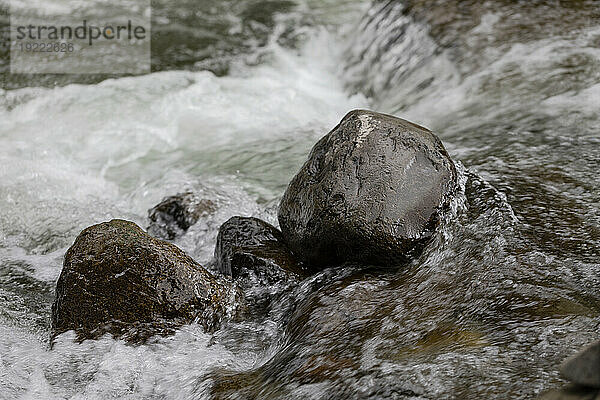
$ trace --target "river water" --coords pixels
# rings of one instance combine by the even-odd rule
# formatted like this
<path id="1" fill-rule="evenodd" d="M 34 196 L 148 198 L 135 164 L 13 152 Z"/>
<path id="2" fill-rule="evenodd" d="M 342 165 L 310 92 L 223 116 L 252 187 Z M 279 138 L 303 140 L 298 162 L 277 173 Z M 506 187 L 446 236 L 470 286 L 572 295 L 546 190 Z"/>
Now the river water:
<path id="1" fill-rule="evenodd" d="M 563 358 L 600 336 L 600 5 L 595 1 L 478 2 L 318 0 L 178 0 L 153 2 L 153 71 L 150 75 L 123 77 L 92 75 L 8 75 L 6 62 L 0 64 L 0 394 L 0 399 L 225 399 L 347 399 L 527 399 L 563 383 L 556 368 Z M 48 346 L 50 308 L 64 253 L 83 227 L 113 218 L 126 218 L 146 227 L 146 211 L 166 196 L 190 189 L 217 203 L 218 212 L 202 219 L 175 242 L 203 264 L 210 262 L 219 225 L 232 215 L 253 215 L 275 223 L 277 202 L 314 143 L 354 107 L 390 113 L 431 128 L 439 135 L 461 171 L 462 190 L 435 239 L 418 260 L 399 271 L 355 266 L 327 270 L 296 285 L 255 289 L 274 300 L 268 308 L 247 321 L 230 323 L 211 336 L 195 325 L 182 327 L 175 335 L 133 347 L 111 337 L 75 344 L 72 332 L 59 336 L 52 351 Z M 53 12 L 48 2 L 21 3 L 42 14 Z M 85 6 L 105 10 L 106 2 L 95 0 Z"/>

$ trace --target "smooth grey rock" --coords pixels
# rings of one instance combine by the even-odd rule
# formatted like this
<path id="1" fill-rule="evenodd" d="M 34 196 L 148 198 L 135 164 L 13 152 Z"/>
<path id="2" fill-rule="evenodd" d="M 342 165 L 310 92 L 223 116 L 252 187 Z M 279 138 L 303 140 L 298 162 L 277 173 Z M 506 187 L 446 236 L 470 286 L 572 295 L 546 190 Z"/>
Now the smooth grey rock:
<path id="1" fill-rule="evenodd" d="M 234 279 L 244 278 L 253 273 L 262 284 L 272 284 L 279 281 L 288 281 L 296 278 L 302 274 L 302 270 L 283 241 L 281 232 L 273 226 L 257 218 L 236 216 L 231 218 L 222 225 L 219 230 L 215 252 L 216 267 L 223 274 L 230 276 Z"/>
<path id="2" fill-rule="evenodd" d="M 565 387 L 548 391 L 542 394 L 538 398 L 538 400 L 600 400 L 600 393 L 596 390 L 584 387 L 577 386 L 573 385 L 567 385 Z"/>
<path id="3" fill-rule="evenodd" d="M 160 203 L 148 211 L 148 216 L 150 223 L 148 229 L 148 233 L 158 238 L 171 240 L 183 234 L 190 227 L 195 224 L 202 215 L 208 215 L 212 213 L 216 210 L 216 206 L 214 202 L 210 200 L 200 198 L 192 192 L 185 192 L 164 198 Z"/>
<path id="4" fill-rule="evenodd" d="M 571 382 L 579 385 L 592 387 L 600 389 L 600 340 L 599 340 L 589 345 L 576 354 L 564 361 L 561 366 L 561 372 L 563 376 Z"/>
<path id="5" fill-rule="evenodd" d="M 141 341 L 155 334 L 169 334 L 176 327 L 197 320 L 208 332 L 217 329 L 223 319 L 233 316 L 240 301 L 240 293 L 232 284 L 217 279 L 175 245 L 151 237 L 131 221 L 114 220 L 89 227 L 82 231 L 65 255 L 63 268 L 57 283 L 56 298 L 52 308 L 52 329 L 54 335 L 74 329 L 79 340 L 98 337 L 107 332 L 133 342 Z"/>
<path id="6" fill-rule="evenodd" d="M 325 266 L 338 265 L 346 261 L 354 261 L 388 266 L 404 263 L 430 239 L 438 224 L 441 211 L 447 206 L 456 187 L 457 173 L 454 165 L 439 139 L 427 129 L 396 117 L 363 110 L 356 110 L 347 114 L 337 126 L 314 146 L 307 161 L 289 185 L 280 204 L 278 216 L 284 239 L 294 254 L 311 270 L 318 270 Z"/>

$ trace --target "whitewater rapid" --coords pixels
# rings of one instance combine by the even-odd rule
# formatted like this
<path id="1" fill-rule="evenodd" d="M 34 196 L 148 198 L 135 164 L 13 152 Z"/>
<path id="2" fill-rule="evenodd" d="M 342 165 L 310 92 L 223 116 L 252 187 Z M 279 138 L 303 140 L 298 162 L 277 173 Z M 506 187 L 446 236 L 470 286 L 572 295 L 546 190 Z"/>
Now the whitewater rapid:
<path id="1" fill-rule="evenodd" d="M 0 399 L 206 399 L 220 396 L 299 399 L 314 398 L 526 398 L 561 383 L 556 366 L 563 358 L 597 337 L 600 320 L 599 278 L 600 226 L 598 179 L 600 145 L 597 25 L 532 37 L 526 14 L 509 9 L 485 10 L 475 26 L 450 38 L 432 35 L 432 27 L 388 3 L 345 0 L 273 2 L 270 9 L 250 0 L 206 0 L 194 18 L 194 1 L 156 2 L 157 30 L 194 33 L 196 42 L 214 40 L 223 57 L 200 59 L 206 51 L 191 40 L 189 51 L 173 54 L 162 38 L 159 71 L 136 77 L 15 77 L 12 87 L 0 91 Z M 215 202 L 218 211 L 202 219 L 175 243 L 204 265 L 211 260 L 219 225 L 233 215 L 256 216 L 275 224 L 278 201 L 314 143 L 354 108 L 370 108 L 402 117 L 435 130 L 460 168 L 462 189 L 451 218 L 421 257 L 403 271 L 326 270 L 285 291 L 268 315 L 228 325 L 211 336 L 198 325 L 183 326 L 175 335 L 134 347 L 109 337 L 75 344 L 71 332 L 60 335 L 51 351 L 48 346 L 50 310 L 65 251 L 84 227 L 119 217 L 147 227 L 147 210 L 169 195 L 190 190 Z M 504 25 L 514 19 L 516 34 L 504 40 Z M 215 28 L 215 33 L 197 25 L 197 19 Z M 559 8 L 539 12 L 551 17 Z"/>
<path id="2" fill-rule="evenodd" d="M 52 88 L 26 88 L 0 92 L 0 213 L 0 262 L 13 268 L 27 288 L 34 280 L 39 292 L 18 294 L 1 289 L 0 398 L 185 398 L 203 394 L 195 380 L 214 367 L 248 369 L 262 357 L 263 346 L 235 353 L 218 344 L 211 344 L 211 336 L 203 333 L 200 326 L 185 327 L 173 338 L 157 339 L 154 344 L 134 348 L 110 337 L 75 345 L 68 334 L 62 335 L 52 351 L 48 350 L 47 331 L 54 283 L 59 276 L 63 254 L 83 227 L 114 218 L 125 218 L 147 227 L 146 211 L 166 196 L 190 189 L 216 200 L 220 210 L 213 216 L 195 226 L 178 244 L 203 263 L 210 260 L 219 225 L 233 215 L 254 215 L 273 220 L 273 202 L 279 198 L 293 171 L 276 164 L 293 165 L 303 158 L 316 139 L 328 131 L 349 109 L 369 107 L 364 95 L 348 96 L 339 77 L 339 38 L 323 29 L 310 32 L 311 38 L 298 50 L 286 49 L 273 42 L 265 50 L 269 61 L 251 68 L 240 62 L 229 75 L 219 77 L 208 71 L 165 71 L 143 76 L 112 79 L 89 85 L 73 84 Z M 254 334 L 267 344 L 274 327 L 258 327 Z M 42 315 L 31 316 L 33 309 Z"/>

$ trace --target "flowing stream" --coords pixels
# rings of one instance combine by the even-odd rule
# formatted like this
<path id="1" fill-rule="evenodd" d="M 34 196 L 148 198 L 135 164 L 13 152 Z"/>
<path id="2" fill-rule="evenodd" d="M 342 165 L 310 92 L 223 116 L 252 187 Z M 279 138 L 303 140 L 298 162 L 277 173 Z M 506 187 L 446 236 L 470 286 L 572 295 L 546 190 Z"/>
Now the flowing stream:
<path id="1" fill-rule="evenodd" d="M 600 6 L 597 1 L 466 2 L 323 0 L 158 0 L 153 2 L 153 73 L 141 76 L 63 75 L 10 75 L 4 60 L 0 68 L 0 399 L 367 399 L 527 399 L 563 383 L 556 368 L 562 359 L 600 336 Z M 461 192 L 436 237 L 418 260 L 400 270 L 354 267 L 326 270 L 298 284 L 255 289 L 273 297 L 272 307 L 248 321 L 229 323 L 210 336 L 198 325 L 183 326 L 173 337 L 157 337 L 136 347 L 107 336 L 77 344 L 71 331 L 59 336 L 52 350 L 48 347 L 50 312 L 63 255 L 82 228 L 113 218 L 125 218 L 147 227 L 147 210 L 167 196 L 190 189 L 217 203 L 217 213 L 203 218 L 175 243 L 204 265 L 210 263 L 219 225 L 233 215 L 254 215 L 275 224 L 278 201 L 315 142 L 354 107 L 390 113 L 428 127 L 438 134 L 461 171 Z M 33 1 L 20 4 L 42 14 L 56 12 L 52 2 Z M 105 0 L 93 0 L 84 5 L 108 13 Z"/>

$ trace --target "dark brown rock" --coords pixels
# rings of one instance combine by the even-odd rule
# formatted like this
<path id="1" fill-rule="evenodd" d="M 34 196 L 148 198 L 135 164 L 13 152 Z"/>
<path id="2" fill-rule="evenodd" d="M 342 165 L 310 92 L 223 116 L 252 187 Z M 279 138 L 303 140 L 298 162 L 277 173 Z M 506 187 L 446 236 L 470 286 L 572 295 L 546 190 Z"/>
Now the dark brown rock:
<path id="1" fill-rule="evenodd" d="M 282 234 L 277 228 L 257 218 L 236 216 L 231 218 L 220 227 L 215 250 L 215 257 L 217 269 L 224 274 L 230 276 L 234 279 L 245 278 L 252 273 L 262 284 L 272 284 L 279 281 L 287 281 L 303 274 L 302 270 L 289 250 L 282 240 Z"/>
<path id="2" fill-rule="evenodd" d="M 70 330 L 75 330 L 79 339 L 94 338 L 109 332 L 135 342 L 155 334 L 170 333 L 178 326 L 197 320 L 208 332 L 217 329 L 223 319 L 232 316 L 239 301 L 239 291 L 230 284 L 217 279 L 176 246 L 154 238 L 147 234 L 134 223 L 122 220 L 114 220 L 92 226 L 82 231 L 66 254 L 62 271 L 57 284 L 56 299 L 52 309 L 52 327 L 54 335 Z"/>
<path id="3" fill-rule="evenodd" d="M 197 222 L 200 217 L 204 215 L 209 215 L 217 210 L 214 202 L 210 200 L 200 198 L 192 192 L 186 192 L 164 198 L 160 203 L 148 211 L 148 215 L 150 222 L 148 229 L 148 233 L 159 238 L 171 240 L 181 235 Z"/>
<path id="4" fill-rule="evenodd" d="M 321 267 L 351 261 L 387 266 L 400 264 L 420 249 L 432 235 L 438 223 L 441 210 L 447 206 L 456 187 L 457 175 L 455 167 L 439 139 L 429 130 L 399 118 L 369 111 L 357 110 L 346 115 L 339 125 L 317 143 L 312 150 L 307 161 L 289 185 L 280 204 L 278 217 L 283 236 L 290 249 L 310 269 L 317 270 Z"/>

